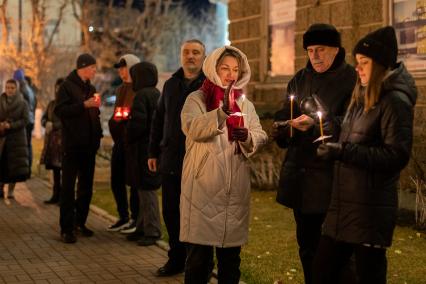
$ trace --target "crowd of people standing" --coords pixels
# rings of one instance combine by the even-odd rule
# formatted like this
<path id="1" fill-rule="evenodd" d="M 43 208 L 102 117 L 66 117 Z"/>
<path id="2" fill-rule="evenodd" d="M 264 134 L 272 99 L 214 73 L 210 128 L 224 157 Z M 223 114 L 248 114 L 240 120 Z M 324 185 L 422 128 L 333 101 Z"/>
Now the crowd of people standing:
<path id="1" fill-rule="evenodd" d="M 109 120 L 109 129 L 114 143 L 111 161 L 111 188 L 117 208 L 118 220 L 105 229 L 127 234 L 127 240 L 146 246 L 154 245 L 161 237 L 160 213 L 157 190 L 162 187 L 162 215 L 169 238 L 168 260 L 157 272 L 157 276 L 169 276 L 185 272 L 185 283 L 208 283 L 217 257 L 218 283 L 238 283 L 240 278 L 241 248 L 247 241 L 249 228 L 250 186 L 249 159 L 269 140 L 253 105 L 243 92 L 250 79 L 251 71 L 246 55 L 233 46 L 219 47 L 207 55 L 205 45 L 195 38 L 181 44 L 181 66 L 165 83 L 162 92 L 157 89 L 158 71 L 154 64 L 140 60 L 135 54 L 124 54 L 115 64 L 122 82 L 117 90 L 113 114 Z M 276 112 L 272 136 L 279 147 L 287 149 L 280 173 L 277 202 L 293 210 L 299 254 L 306 283 L 386 283 L 387 268 L 386 249 L 391 245 L 397 210 L 397 184 L 401 170 L 407 165 L 411 152 L 413 132 L 413 112 L 417 95 L 414 80 L 402 63 L 397 61 L 398 48 L 394 28 L 385 27 L 369 33 L 356 44 L 352 52 L 356 63 L 355 68 L 347 63 L 339 32 L 330 24 L 312 24 L 303 35 L 303 46 L 308 57 L 307 65 L 297 72 L 287 85 L 282 109 Z M 53 195 L 46 203 L 58 203 L 60 207 L 60 234 L 62 242 L 74 244 L 79 236 L 90 237 L 95 233 L 86 226 L 92 196 L 96 154 L 103 136 L 100 119 L 100 97 L 92 83 L 96 70 L 96 58 L 85 53 L 78 56 L 75 69 L 55 83 L 55 98 L 49 103 L 42 120 L 46 133 L 41 163 L 53 171 Z M 14 183 L 29 179 L 32 160 L 31 138 L 36 100 L 30 78 L 24 76 L 23 70 L 18 69 L 6 84 L 5 92 L 0 97 L 0 197 L 4 197 L 4 185 L 9 184 L 8 197 L 13 198 Z"/>

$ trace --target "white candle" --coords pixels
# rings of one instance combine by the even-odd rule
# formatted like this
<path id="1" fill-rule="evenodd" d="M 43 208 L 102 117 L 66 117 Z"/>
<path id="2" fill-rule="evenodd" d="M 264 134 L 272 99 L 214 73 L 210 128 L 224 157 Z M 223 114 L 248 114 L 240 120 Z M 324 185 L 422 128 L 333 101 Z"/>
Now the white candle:
<path id="1" fill-rule="evenodd" d="M 319 120 L 320 128 L 320 132 L 321 138 L 324 138 L 323 127 L 322 118 L 322 114 L 319 110 L 317 113 Z M 324 139 L 322 139 L 322 143 L 324 144 Z"/>
<path id="2" fill-rule="evenodd" d="M 296 96 L 292 95 L 290 97 L 290 121 L 294 120 L 293 119 L 293 107 L 294 97 Z M 293 137 L 293 128 L 290 122 L 290 137 Z"/>

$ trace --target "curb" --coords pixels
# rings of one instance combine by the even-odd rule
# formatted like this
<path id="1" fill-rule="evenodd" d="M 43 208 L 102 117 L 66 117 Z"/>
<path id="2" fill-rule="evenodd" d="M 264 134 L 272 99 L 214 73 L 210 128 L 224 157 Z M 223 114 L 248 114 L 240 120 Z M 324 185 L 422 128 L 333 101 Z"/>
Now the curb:
<path id="1" fill-rule="evenodd" d="M 91 204 L 89 209 L 95 214 L 104 219 L 112 223 L 114 223 L 118 221 L 117 217 L 113 216 L 103 209 Z M 169 247 L 168 243 L 162 240 L 158 240 L 157 242 L 156 240 L 156 246 L 167 252 L 168 251 L 170 247 Z M 47 181 L 39 177 L 36 178 L 40 180 L 40 181 L 50 186 L 51 184 Z M 217 269 L 214 269 L 212 273 L 213 277 L 217 279 Z M 239 280 L 239 284 L 247 284 L 244 282 Z"/>
<path id="2" fill-rule="evenodd" d="M 103 209 L 91 204 L 89 208 L 91 212 L 92 212 L 98 216 L 109 222 L 114 223 L 118 220 L 118 218 L 114 216 L 113 216 Z M 157 246 L 167 252 L 169 250 L 169 246 L 168 243 L 162 240 L 158 240 L 156 243 Z M 35 176 L 38 180 L 47 186 L 51 186 L 50 182 L 39 177 L 40 176 Z"/>
<path id="3" fill-rule="evenodd" d="M 118 221 L 118 218 L 114 216 L 113 216 L 106 211 L 94 205 L 90 205 L 90 211 L 102 218 L 112 223 L 114 223 Z M 162 240 L 158 240 L 157 242 L 156 240 L 156 245 L 167 252 L 169 249 L 169 244 Z"/>

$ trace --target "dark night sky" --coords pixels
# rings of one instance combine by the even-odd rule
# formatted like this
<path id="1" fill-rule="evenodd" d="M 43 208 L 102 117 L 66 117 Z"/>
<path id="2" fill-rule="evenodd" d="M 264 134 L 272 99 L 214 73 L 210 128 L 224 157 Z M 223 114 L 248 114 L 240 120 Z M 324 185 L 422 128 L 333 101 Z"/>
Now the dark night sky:
<path id="1" fill-rule="evenodd" d="M 175 0 L 176 3 L 183 2 L 184 6 L 188 8 L 189 12 L 192 14 L 197 14 L 200 10 L 208 8 L 210 4 L 209 0 Z M 133 0 L 133 2 L 132 6 L 136 8 L 143 9 L 144 5 L 144 0 Z M 120 6 L 124 6 L 126 2 L 126 0 L 114 0 L 114 5 L 120 7 Z M 100 0 L 98 1 L 108 3 L 108 0 Z"/>

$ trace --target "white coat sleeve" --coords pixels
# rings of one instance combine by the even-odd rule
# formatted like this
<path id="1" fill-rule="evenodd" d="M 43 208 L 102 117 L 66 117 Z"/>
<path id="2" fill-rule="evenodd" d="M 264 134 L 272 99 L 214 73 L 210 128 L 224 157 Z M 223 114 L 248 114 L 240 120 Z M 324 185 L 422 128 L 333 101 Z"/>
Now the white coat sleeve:
<path id="1" fill-rule="evenodd" d="M 247 122 L 245 122 L 245 127 L 247 127 L 249 131 L 248 139 L 244 142 L 239 142 L 241 147 L 242 152 L 247 158 L 256 153 L 259 149 L 261 147 L 267 143 L 268 137 L 266 133 L 262 128 L 259 118 L 257 114 L 254 106 L 251 102 L 247 102 L 247 117 L 246 115 Z"/>
<path id="2" fill-rule="evenodd" d="M 200 99 L 200 95 L 196 92 L 188 96 L 182 109 L 181 116 L 182 130 L 186 137 L 196 142 L 207 142 L 213 138 L 218 135 L 224 134 L 223 130 L 219 129 L 219 125 L 223 125 L 225 117 L 219 113 L 218 109 L 213 110 L 209 112 L 206 112 L 206 108 L 204 102 Z"/>

